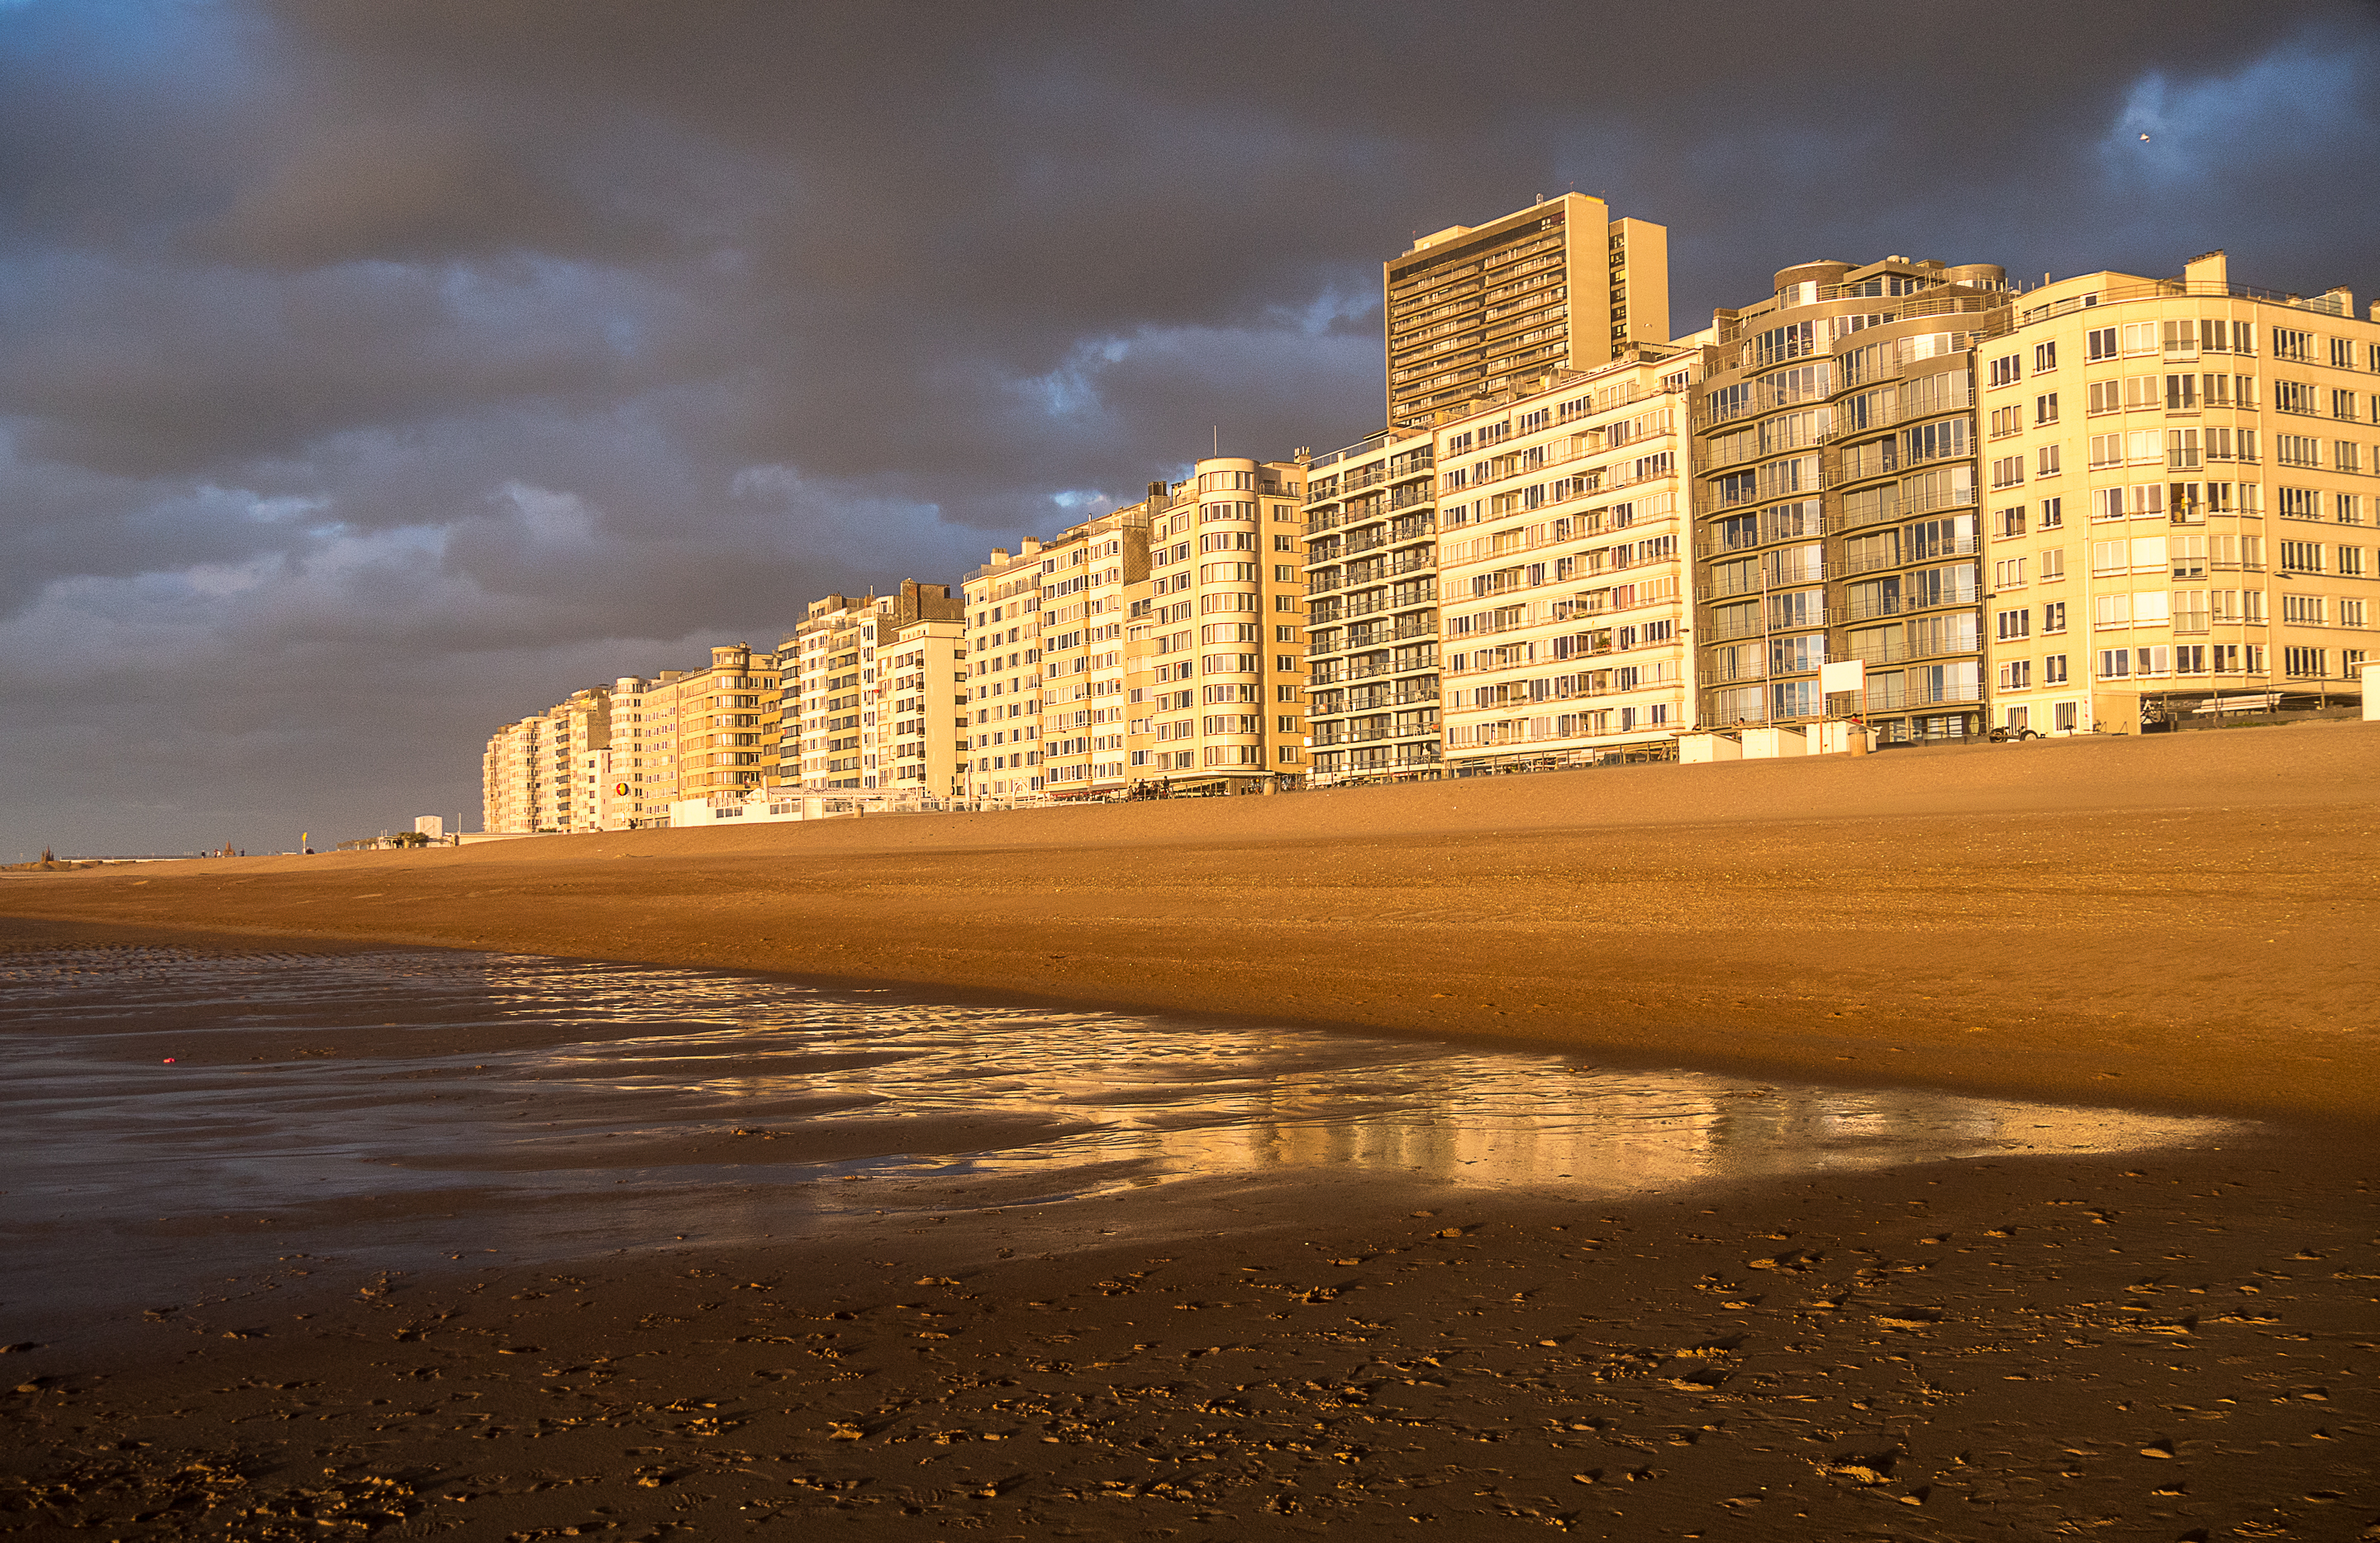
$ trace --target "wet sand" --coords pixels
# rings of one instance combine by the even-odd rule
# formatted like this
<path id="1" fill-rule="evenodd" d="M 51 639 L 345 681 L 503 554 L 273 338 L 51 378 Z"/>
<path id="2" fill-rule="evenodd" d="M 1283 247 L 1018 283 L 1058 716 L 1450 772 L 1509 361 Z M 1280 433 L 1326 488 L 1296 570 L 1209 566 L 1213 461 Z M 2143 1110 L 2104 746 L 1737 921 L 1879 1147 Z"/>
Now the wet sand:
<path id="1" fill-rule="evenodd" d="M 323 951 L 379 939 L 931 985 L 963 992 L 1563 1042 L 1595 1063 L 1686 1064 L 2262 1117 L 2237 1139 L 2115 1158 L 1998 1157 L 1593 1199 L 1416 1183 L 1235 1175 L 1055 1205 L 954 1180 L 889 1185 L 858 1225 L 750 1244 L 702 1235 L 556 1266 L 461 1258 L 394 1275 L 331 1257 L 284 1257 L 56 1344 L 6 1333 L 0 1526 L 28 1537 L 916 1537 L 1231 1538 L 1376 1531 L 1465 1539 L 1548 1527 L 1609 1538 L 2354 1538 L 2380 1535 L 2380 1290 L 2370 949 L 2376 733 L 2362 725 L 1886 755 L 1862 761 L 1630 770 L 1263 800 L 520 842 L 442 853 L 245 860 L 0 881 L 18 945 L 166 939 L 176 928 L 308 936 Z"/>
<path id="2" fill-rule="evenodd" d="M 310 1257 L 155 1305 L 105 1358 L 19 1351 L 0 1472 L 0 1525 L 30 1537 L 737 1537 L 1243 1538 L 1383 1534 L 1465 1539 L 1562 1531 L 1607 1538 L 2360 1538 L 2380 1517 L 2380 1411 L 2368 1161 L 2310 1183 L 2300 1153 L 2221 1151 L 2102 1162 L 1996 1160 L 1617 1203 L 1499 1203 L 1457 1191 L 1191 1185 L 1068 1216 L 1032 1207 L 963 1214 L 969 1196 L 912 1192 L 859 1234 L 545 1266 L 367 1276 Z"/>

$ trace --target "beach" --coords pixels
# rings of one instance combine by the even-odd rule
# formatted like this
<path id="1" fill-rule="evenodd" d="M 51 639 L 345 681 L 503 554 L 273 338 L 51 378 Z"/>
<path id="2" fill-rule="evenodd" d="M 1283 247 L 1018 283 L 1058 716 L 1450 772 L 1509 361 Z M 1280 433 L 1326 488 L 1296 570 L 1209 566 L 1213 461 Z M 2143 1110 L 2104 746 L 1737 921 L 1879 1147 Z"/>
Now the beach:
<path id="1" fill-rule="evenodd" d="M 1255 797 L 537 838 L 455 848 L 212 860 L 0 878 L 0 915 L 19 918 L 411 943 L 785 973 L 818 981 L 902 984 L 1070 1002 L 1557 1043 L 1626 1061 L 1739 1066 L 1770 1073 L 2361 1122 L 2380 1118 L 2380 1063 L 2365 1039 L 2380 992 L 2370 880 L 2380 868 L 2380 724 L 2353 723 L 1700 766 L 1648 766 Z"/>
<path id="2" fill-rule="evenodd" d="M 1647 767 L 1221 801 L 526 840 L 453 850 L 222 860 L 0 879 L 0 959 L 89 1004 L 89 1055 L 145 1076 L 174 1047 L 105 1006 L 118 975 L 270 949 L 289 979 L 398 948 L 627 964 L 1015 1012 L 1192 1012 L 1255 1045 L 1296 1034 L 1526 1062 L 1547 1078 L 1724 1075 L 1708 1107 L 1967 1095 L 2172 1124 L 2093 1150 L 1919 1152 L 1768 1173 L 1664 1170 L 1585 1191 L 1546 1173 L 1178 1163 L 1069 1190 L 966 1166 L 855 1171 L 840 1220 L 762 1237 L 689 1210 L 577 1257 L 477 1246 L 389 1269 L 358 1248 L 299 1252 L 289 1207 L 183 1218 L 238 1264 L 129 1307 L 72 1315 L 9 1292 L 0 1529 L 32 1537 L 992 1537 L 1499 1536 L 1549 1528 L 1602 1537 L 2362 1537 L 2380 1519 L 2375 1113 L 2371 919 L 2380 726 L 2343 725 L 1702 767 Z M 223 1081 L 389 1054 L 362 1005 L 349 1028 L 223 1016 L 180 1052 Z M 471 1057 L 588 1055 L 601 1024 L 540 1033 L 527 1020 L 427 1047 L 455 1065 L 409 1090 L 483 1133 L 516 1115 Z M 619 1168 L 742 1176 L 818 1158 L 790 1116 L 734 1129 L 692 1113 Z M 1028 1136 L 946 1124 L 928 1145 L 956 1159 Z M 347 1209 L 365 1229 L 430 1214 L 364 1188 Z M 579 1113 L 536 1113 L 560 1143 Z"/>

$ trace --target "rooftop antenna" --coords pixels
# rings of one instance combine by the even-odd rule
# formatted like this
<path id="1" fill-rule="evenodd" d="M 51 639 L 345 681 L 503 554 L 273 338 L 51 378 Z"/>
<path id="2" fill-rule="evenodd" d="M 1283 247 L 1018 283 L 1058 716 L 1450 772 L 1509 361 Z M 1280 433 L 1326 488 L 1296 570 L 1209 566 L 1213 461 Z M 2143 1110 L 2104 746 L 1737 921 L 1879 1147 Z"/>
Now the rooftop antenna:
<path id="1" fill-rule="evenodd" d="M 1210 434 L 1212 449 L 1211 453 L 1216 457 L 1220 456 L 1219 425 L 1210 425 Z"/>

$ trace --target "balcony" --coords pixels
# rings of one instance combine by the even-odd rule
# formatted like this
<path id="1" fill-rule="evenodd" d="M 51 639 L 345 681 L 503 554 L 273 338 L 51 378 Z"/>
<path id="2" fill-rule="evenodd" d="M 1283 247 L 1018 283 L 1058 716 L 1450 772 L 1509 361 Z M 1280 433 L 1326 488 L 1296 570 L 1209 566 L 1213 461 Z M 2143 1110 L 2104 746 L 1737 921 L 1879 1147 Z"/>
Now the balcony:
<path id="1" fill-rule="evenodd" d="M 1359 660 L 1329 661 L 1316 664 L 1309 679 L 1309 688 L 1349 681 L 1437 672 L 1438 662 L 1433 650 L 1430 656 L 1420 661 L 1404 662 Z"/>

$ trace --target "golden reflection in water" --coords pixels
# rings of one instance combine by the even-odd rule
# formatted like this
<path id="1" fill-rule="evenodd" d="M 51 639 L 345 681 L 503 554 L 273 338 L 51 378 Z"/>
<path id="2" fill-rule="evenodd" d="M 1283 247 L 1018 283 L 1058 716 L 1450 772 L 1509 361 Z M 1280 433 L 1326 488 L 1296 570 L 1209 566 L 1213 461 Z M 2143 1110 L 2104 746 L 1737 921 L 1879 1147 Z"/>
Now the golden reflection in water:
<path id="1" fill-rule="evenodd" d="M 684 1093 L 759 1104 L 797 1096 L 869 1100 L 863 1112 L 818 1117 L 807 1128 L 826 1135 L 840 1122 L 1002 1116 L 1078 1128 L 1017 1148 L 967 1153 L 978 1174 L 1020 1166 L 1131 1163 L 1146 1173 L 1220 1177 L 1312 1170 L 1379 1172 L 1423 1183 L 1613 1194 L 1730 1180 L 2016 1152 L 2105 1152 L 2207 1140 L 2232 1127 L 2225 1121 L 1971 1098 L 1916 1089 L 1852 1090 L 1755 1081 L 1698 1073 L 1596 1069 L 1543 1051 L 1496 1052 L 1410 1040 L 1129 1014 L 917 1004 L 823 995 L 781 983 L 686 972 L 635 971 L 633 982 L 577 967 L 561 983 L 563 997 L 629 1021 L 668 1019 L 669 1037 L 565 1047 L 554 1054 L 589 1080 L 609 1078 L 622 1092 L 653 1090 L 638 1063 L 668 1060 L 664 1080 Z M 508 983 L 524 1011 L 552 1014 L 558 1006 L 539 960 Z M 864 1063 L 817 1064 L 863 1050 Z M 701 1061 L 716 1056 L 722 1075 L 703 1076 Z"/>

